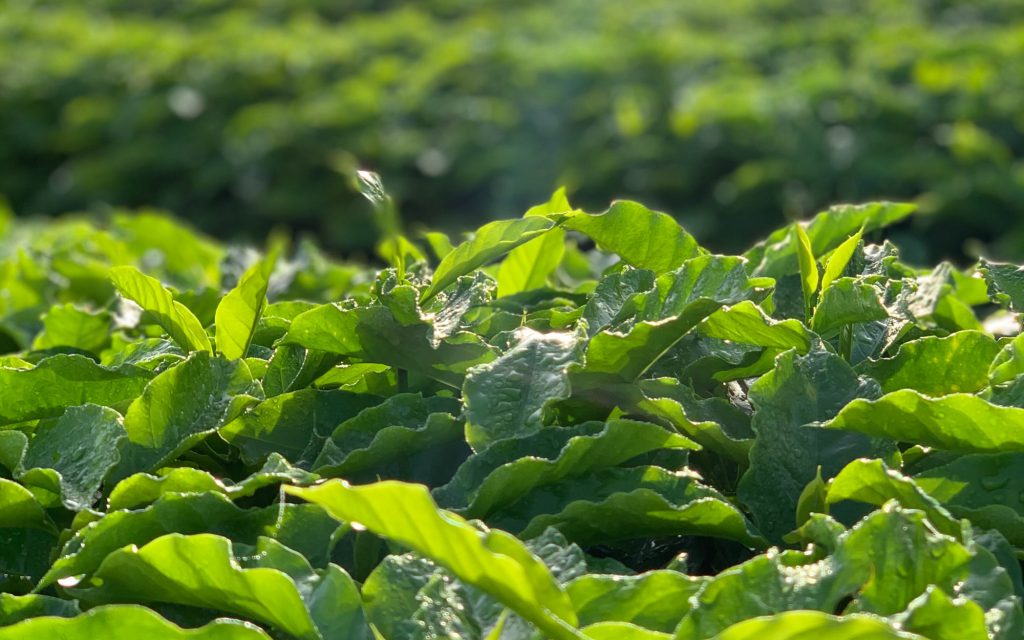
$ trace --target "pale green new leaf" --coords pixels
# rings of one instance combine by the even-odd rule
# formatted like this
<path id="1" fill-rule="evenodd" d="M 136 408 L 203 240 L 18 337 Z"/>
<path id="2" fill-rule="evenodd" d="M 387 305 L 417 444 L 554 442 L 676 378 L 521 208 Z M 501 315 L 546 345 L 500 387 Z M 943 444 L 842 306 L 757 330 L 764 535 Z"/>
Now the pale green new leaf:
<path id="1" fill-rule="evenodd" d="M 805 308 L 808 312 L 806 316 L 810 316 L 809 311 L 814 308 L 814 298 L 819 286 L 819 271 L 810 240 L 801 224 L 795 224 L 793 241 L 796 246 L 797 257 L 798 261 Z"/>
<path id="2" fill-rule="evenodd" d="M 863 232 L 863 227 L 836 248 L 831 254 L 825 267 L 821 282 L 821 288 L 822 292 L 826 291 L 832 283 L 834 281 L 841 276 L 852 258 L 862 238 Z"/>
<path id="3" fill-rule="evenodd" d="M 153 316 L 156 320 L 181 347 L 187 351 L 212 351 L 211 343 L 201 323 L 189 309 L 174 299 L 170 291 L 166 289 L 160 281 L 144 274 L 134 267 L 123 266 L 111 268 L 110 278 L 122 296 L 133 301 Z"/>
<path id="4" fill-rule="evenodd" d="M 443 258 L 435 270 L 430 286 L 421 293 L 421 301 L 425 302 L 449 286 L 460 276 L 465 275 L 521 245 L 545 233 L 556 226 L 556 222 L 545 216 L 532 216 L 518 219 L 494 221 L 479 228 L 470 239 L 460 244 Z"/>
<path id="5" fill-rule="evenodd" d="M 43 350 L 58 347 L 69 347 L 91 352 L 98 352 L 108 340 L 111 324 L 111 316 L 107 311 L 89 312 L 70 303 L 54 306 L 42 317 L 43 329 L 34 339 L 32 349 Z"/>
<path id="6" fill-rule="evenodd" d="M 497 292 L 498 298 L 543 287 L 546 283 L 548 278 L 560 264 L 564 252 L 565 230 L 555 228 L 545 234 L 513 249 L 502 262 L 497 275 L 498 285 Z M 536 206 L 527 211 L 524 217 L 543 216 L 568 212 L 572 209 L 562 187 L 554 193 L 548 203 Z"/>
<path id="7" fill-rule="evenodd" d="M 242 358 L 246 356 L 262 312 L 267 303 L 266 296 L 270 278 L 276 261 L 276 255 L 271 254 L 248 269 L 235 287 L 223 297 L 217 307 L 215 318 L 217 349 L 222 355 L 231 360 Z"/>

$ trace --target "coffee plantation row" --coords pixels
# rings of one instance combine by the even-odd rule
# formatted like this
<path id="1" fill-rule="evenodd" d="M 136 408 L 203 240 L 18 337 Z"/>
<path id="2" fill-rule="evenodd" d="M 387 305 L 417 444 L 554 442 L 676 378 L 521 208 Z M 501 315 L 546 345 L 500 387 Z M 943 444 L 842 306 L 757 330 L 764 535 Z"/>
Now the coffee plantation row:
<path id="1" fill-rule="evenodd" d="M 780 229 L 741 255 L 713 255 L 669 216 L 623 200 L 597 215 L 573 209 L 561 191 L 522 217 L 488 223 L 463 240 L 438 233 L 403 237 L 391 201 L 373 174 L 362 174 L 362 185 L 388 233 L 377 247 L 383 269 L 334 261 L 310 243 L 272 234 L 264 251 L 214 243 L 159 213 L 115 214 L 99 222 L 70 217 L 51 221 L 4 221 L 0 250 L 2 357 L 0 364 L 0 639 L 187 638 L 194 640 L 329 639 L 677 640 L 1016 640 L 1024 636 L 1021 566 L 1024 535 L 1024 345 L 1017 314 L 1024 308 L 1024 269 L 985 261 L 970 269 L 909 267 L 882 230 L 914 214 L 911 205 L 887 203 L 832 207 L 811 220 Z"/>

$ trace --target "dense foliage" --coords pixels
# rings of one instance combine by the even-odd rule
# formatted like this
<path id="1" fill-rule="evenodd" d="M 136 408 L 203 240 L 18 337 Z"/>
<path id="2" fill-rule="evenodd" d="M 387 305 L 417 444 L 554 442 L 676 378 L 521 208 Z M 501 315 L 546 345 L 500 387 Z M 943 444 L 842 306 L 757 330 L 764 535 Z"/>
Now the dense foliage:
<path id="1" fill-rule="evenodd" d="M 984 262 L 966 273 L 945 264 L 925 270 L 908 267 L 878 230 L 911 216 L 913 206 L 889 203 L 833 207 L 808 222 L 780 229 L 741 255 L 712 255 L 669 216 L 623 200 L 598 215 L 572 209 L 561 191 L 520 218 L 489 223 L 458 244 L 436 232 L 420 245 L 399 234 L 391 201 L 373 175 L 362 175 L 364 191 L 391 231 L 377 250 L 391 266 L 381 270 L 330 261 L 312 245 L 272 236 L 265 253 L 216 244 L 164 217 L 116 216 L 100 226 L 74 218 L 45 224 L 5 222 L 0 247 L 0 308 L 6 353 L 0 362 L 0 639 L 131 637 L 219 640 L 385 638 L 692 640 L 806 639 L 1015 640 L 1024 634 L 1020 557 L 1024 547 L 1024 341 L 1017 315 L 1024 307 L 1024 278 L 1016 265 Z"/>
<path id="2" fill-rule="evenodd" d="M 133 0 L 11 0 L 0 13 L 0 189 L 18 213 L 56 213 L 101 204 L 166 207 L 221 235 L 248 230 L 255 239 L 281 221 L 317 232 L 330 249 L 369 248 L 374 230 L 344 177 L 355 159 L 387 176 L 407 218 L 463 229 L 518 213 L 562 183 L 579 202 L 596 210 L 613 198 L 630 196 L 672 213 L 716 251 L 739 251 L 789 219 L 808 216 L 829 203 L 887 198 L 921 199 L 916 235 L 904 234 L 900 244 L 919 259 L 976 251 L 965 239 L 990 243 L 988 254 L 1024 258 L 1024 127 L 1020 106 L 1024 101 L 1024 7 L 1019 0 L 827 0 L 723 0 L 712 2 L 585 0 L 424 0 L 420 2 L 197 0 L 170 3 Z"/>

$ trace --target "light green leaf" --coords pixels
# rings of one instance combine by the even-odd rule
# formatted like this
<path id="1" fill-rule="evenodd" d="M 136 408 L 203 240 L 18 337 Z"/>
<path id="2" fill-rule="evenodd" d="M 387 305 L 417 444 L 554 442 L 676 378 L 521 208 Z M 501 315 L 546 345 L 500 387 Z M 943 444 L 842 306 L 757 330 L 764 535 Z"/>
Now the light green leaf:
<path id="1" fill-rule="evenodd" d="M 940 396 L 952 393 L 975 393 L 988 385 L 989 365 L 999 352 L 999 345 L 994 339 L 983 333 L 974 331 L 960 331 L 944 337 L 929 336 L 902 344 L 894 357 L 886 359 L 866 361 L 857 366 L 858 372 L 876 379 L 886 393 L 902 389 L 912 389 L 929 396 Z"/>
<path id="2" fill-rule="evenodd" d="M 560 263 L 564 252 L 565 231 L 557 228 L 545 234 L 513 249 L 502 262 L 497 275 L 498 284 L 497 295 L 503 297 L 524 291 L 541 288 Z M 564 186 L 554 193 L 548 203 L 533 207 L 525 213 L 523 217 L 543 216 L 568 212 L 572 209 L 565 195 Z"/>
<path id="3" fill-rule="evenodd" d="M 860 205 L 838 205 L 818 214 L 804 226 L 813 255 L 822 256 L 837 247 L 852 234 L 861 228 L 865 234 L 902 220 L 915 211 L 917 205 L 905 203 L 877 202 Z M 787 226 L 777 230 L 745 254 L 750 261 L 752 275 L 776 278 L 799 273 L 799 265 L 796 245 L 790 241 L 791 227 Z"/>
<path id="4" fill-rule="evenodd" d="M 319 576 L 301 555 L 268 538 L 260 538 L 251 558 L 236 558 L 230 539 L 210 534 L 185 535 L 171 534 L 157 538 L 138 548 L 130 547 L 115 551 L 105 558 L 90 580 L 70 590 L 78 598 L 95 603 L 121 602 L 128 600 L 171 603 L 219 610 L 262 622 L 302 640 L 324 640 L 335 637 L 359 637 L 362 617 L 356 586 L 344 571 L 332 564 Z M 322 628 L 310 610 L 330 607 L 334 619 Z"/>
<path id="5" fill-rule="evenodd" d="M 967 394 L 953 394 L 938 398 L 930 398 L 908 388 L 888 394 L 877 400 L 856 399 L 846 405 L 836 417 L 822 425 L 827 428 L 853 431 L 901 442 L 908 442 L 963 453 L 992 453 L 1024 451 L 1024 409 L 996 406 L 976 396 Z"/>
<path id="6" fill-rule="evenodd" d="M 833 282 L 842 275 L 853 256 L 861 240 L 863 233 L 863 227 L 852 235 L 835 249 L 831 254 L 825 267 L 821 282 L 821 288 L 822 292 L 826 291 Z"/>
<path id="7" fill-rule="evenodd" d="M 698 331 L 703 335 L 744 344 L 781 349 L 795 349 L 805 354 L 811 347 L 812 338 L 804 324 L 794 319 L 778 321 L 769 318 L 757 305 L 750 301 L 742 301 L 735 305 L 722 307 L 706 318 L 699 326 Z"/>
<path id="8" fill-rule="evenodd" d="M 577 612 L 581 625 L 589 625 L 604 622 L 625 622 L 656 631 L 671 632 L 690 608 L 690 599 L 702 586 L 706 579 L 688 576 L 672 570 L 659 570 L 633 576 L 589 574 L 578 577 L 567 585 L 567 592 Z"/>
<path id="9" fill-rule="evenodd" d="M 1018 312 L 1024 311 L 1024 268 L 1014 264 L 991 262 L 983 259 L 978 266 L 983 274 L 988 285 L 989 295 L 992 299 Z"/>
<path id="10" fill-rule="evenodd" d="M 153 379 L 138 399 L 129 407 L 124 422 L 128 439 L 122 443 L 120 464 L 116 468 L 115 477 L 122 478 L 134 472 L 152 470 L 180 455 L 236 416 L 248 406 L 256 402 L 261 392 L 244 361 L 230 361 L 206 352 L 196 352 L 180 364 L 165 371 Z"/>
<path id="11" fill-rule="evenodd" d="M 851 278 L 839 278 L 822 294 L 821 299 L 814 311 L 810 328 L 823 337 L 828 338 L 834 336 L 839 329 L 847 325 L 889 319 L 889 313 L 880 300 L 879 291 L 873 286 Z"/>
<path id="12" fill-rule="evenodd" d="M 421 301 L 425 302 L 450 285 L 460 276 L 465 275 L 521 245 L 545 233 L 557 225 L 553 220 L 545 216 L 532 216 L 518 219 L 494 221 L 479 228 L 470 239 L 460 244 L 443 258 L 435 270 L 430 286 L 421 293 Z"/>
<path id="13" fill-rule="evenodd" d="M 991 637 L 986 627 L 984 610 L 976 603 L 963 598 L 952 599 L 940 589 L 930 585 L 925 592 L 911 603 L 906 611 L 896 614 L 893 619 L 902 629 L 919 634 L 932 640 L 989 640 Z"/>
<path id="14" fill-rule="evenodd" d="M 105 345 L 108 339 L 111 326 L 111 316 L 107 311 L 91 312 L 79 308 L 72 303 L 54 306 L 42 316 L 43 329 L 35 338 L 32 345 L 33 350 L 43 350 L 58 347 L 69 347 L 96 353 Z"/>
<path id="15" fill-rule="evenodd" d="M 217 620 L 197 629 L 183 629 L 165 620 L 149 609 L 134 605 L 112 605 L 95 608 L 75 618 L 53 617 L 32 618 L 14 625 L 0 628 L 0 640 L 38 640 L 42 638 L 66 640 L 93 640 L 97 638 L 149 638 L 165 640 L 270 640 L 268 636 L 257 626 L 239 621 L 225 619 Z"/>
<path id="16" fill-rule="evenodd" d="M 989 375 L 991 384 L 996 385 L 1009 382 L 1024 372 L 1024 334 L 1016 337 L 1005 345 L 991 360 Z"/>
<path id="17" fill-rule="evenodd" d="M 122 409 L 143 391 L 152 374 L 144 369 L 128 365 L 115 368 L 108 368 L 97 364 L 89 358 L 81 355 L 55 355 L 39 362 L 34 368 L 26 369 L 0 367 L 0 424 L 10 424 L 34 419 L 60 417 L 67 407 L 90 403 Z"/>
<path id="18" fill-rule="evenodd" d="M 439 344 L 435 349 L 431 344 L 432 326 L 425 323 L 404 326 L 397 322 L 389 310 L 379 306 L 343 309 L 331 303 L 309 310 L 295 318 L 284 340 L 284 344 L 296 344 L 306 347 L 416 372 L 452 386 L 460 387 L 466 370 L 475 365 L 491 361 L 496 351 L 475 335 L 464 332 L 457 333 Z"/>
<path id="19" fill-rule="evenodd" d="M 578 336 L 567 333 L 541 333 L 525 328 L 517 333 L 518 343 L 495 361 L 472 368 L 467 374 L 463 386 L 466 422 L 466 440 L 477 452 L 498 440 L 523 435 L 541 428 L 544 408 L 547 403 L 567 396 L 569 392 L 568 367 L 581 359 L 582 348 Z"/>
<path id="20" fill-rule="evenodd" d="M 277 256 L 273 253 L 250 267 L 241 278 L 236 287 L 226 294 L 218 304 L 215 317 L 217 350 L 224 356 L 230 360 L 246 357 L 259 319 L 267 303 L 266 296 L 270 278 Z"/>
<path id="21" fill-rule="evenodd" d="M 388 538 L 421 554 L 447 569 L 463 582 L 479 588 L 510 608 L 555 640 L 577 640 L 582 637 L 575 629 L 576 617 L 569 599 L 542 563 L 511 535 L 498 531 L 480 532 L 456 515 L 438 510 L 425 487 L 389 481 L 358 487 L 335 480 L 309 488 L 285 487 L 287 493 L 322 505 L 333 515 L 343 521 L 358 523 L 378 535 Z"/>
<path id="22" fill-rule="evenodd" d="M 850 615 L 839 617 L 820 612 L 800 611 L 791 611 L 768 617 L 755 618 L 734 624 L 711 640 L 792 640 L 930 640 L 921 636 L 899 630 L 881 618 L 867 615 Z M 677 640 L 688 640 L 685 638 L 677 635 Z"/>
<path id="23" fill-rule="evenodd" d="M 70 618 L 80 614 L 81 612 L 76 602 L 51 596 L 35 595 L 28 595 L 18 596 L 7 593 L 0 593 L 0 629 L 4 628 L 26 619 L 44 616 Z"/>
<path id="24" fill-rule="evenodd" d="M 159 325 L 186 351 L 212 351 L 211 343 L 201 323 L 189 309 L 174 299 L 170 291 L 166 289 L 160 281 L 144 274 L 134 267 L 123 266 L 112 268 L 110 272 L 111 280 L 120 293 L 137 304 L 153 316 Z"/>
<path id="25" fill-rule="evenodd" d="M 802 288 L 806 313 L 806 317 L 810 317 L 810 310 L 814 308 L 814 298 L 819 286 L 819 271 L 810 240 L 801 225 L 798 223 L 793 226 L 794 234 L 793 242 L 796 246 Z"/>
<path id="26" fill-rule="evenodd" d="M 594 240 L 599 249 L 619 255 L 624 261 L 632 266 L 660 273 L 673 270 L 681 266 L 686 261 L 703 253 L 695 239 L 667 214 L 651 210 L 638 203 L 629 201 L 617 201 L 604 213 L 593 215 L 581 214 L 570 218 L 565 225 L 566 229 L 580 231 Z"/>

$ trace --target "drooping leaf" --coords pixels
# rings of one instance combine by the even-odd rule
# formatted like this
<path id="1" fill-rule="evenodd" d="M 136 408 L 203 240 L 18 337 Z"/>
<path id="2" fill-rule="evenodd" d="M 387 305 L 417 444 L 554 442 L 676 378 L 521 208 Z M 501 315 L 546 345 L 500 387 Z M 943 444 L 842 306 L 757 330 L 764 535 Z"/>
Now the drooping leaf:
<path id="1" fill-rule="evenodd" d="M 183 535 L 171 534 L 157 538 L 138 548 L 131 547 L 115 551 L 106 557 L 89 580 L 71 590 L 78 598 L 95 603 L 134 601 L 171 603 L 214 609 L 265 623 L 302 640 L 320 640 L 341 636 L 356 638 L 365 635 L 357 589 L 349 576 L 337 566 L 331 565 L 320 575 L 297 553 L 268 538 L 259 538 L 252 558 L 243 558 L 241 568 L 230 539 L 210 534 Z M 318 620 L 320 610 L 331 615 Z"/>
<path id="2" fill-rule="evenodd" d="M 213 351 L 210 341 L 201 323 L 189 309 L 175 299 L 160 281 L 144 274 L 134 267 L 122 266 L 111 269 L 111 280 L 122 295 L 136 303 L 145 311 L 152 315 L 160 326 L 186 351 Z"/>
<path id="3" fill-rule="evenodd" d="M 322 505 L 334 516 L 344 521 L 359 523 L 371 531 L 405 546 L 443 566 L 462 581 L 491 595 L 556 640 L 582 637 L 574 629 L 576 617 L 569 599 L 544 566 L 514 537 L 499 531 L 480 532 L 456 515 L 438 510 L 425 487 L 389 481 L 358 487 L 336 480 L 308 488 L 285 487 L 287 493 Z"/>
<path id="4" fill-rule="evenodd" d="M 577 612 L 581 625 L 589 625 L 604 622 L 625 622 L 656 631 L 672 632 L 690 608 L 690 598 L 701 589 L 706 579 L 688 576 L 672 570 L 658 570 L 634 576 L 588 574 L 575 579 L 567 585 L 567 592 Z"/>
<path id="5" fill-rule="evenodd" d="M 821 299 L 815 310 L 811 323 L 811 328 L 822 337 L 832 337 L 845 325 L 883 320 L 889 318 L 889 314 L 879 297 L 879 291 L 872 285 L 850 278 L 840 278 L 832 283 L 829 289 L 822 294 Z"/>
<path id="6" fill-rule="evenodd" d="M 854 398 L 878 396 L 878 387 L 873 381 L 859 378 L 842 358 L 825 351 L 812 351 L 804 357 L 789 352 L 779 357 L 774 370 L 760 379 L 751 387 L 750 398 L 756 409 L 752 423 L 756 438 L 750 453 L 750 467 L 739 482 L 738 495 L 753 515 L 755 524 L 771 539 L 780 539 L 795 526 L 797 504 L 804 487 L 814 479 L 820 467 L 822 478 L 831 478 L 849 462 L 860 456 L 886 456 L 895 452 L 891 446 L 854 433 L 836 437 L 836 433 L 805 425 L 834 416 Z"/>
<path id="7" fill-rule="evenodd" d="M 700 333 L 710 337 L 758 346 L 782 349 L 796 349 L 803 354 L 811 348 L 812 338 L 806 327 L 800 322 L 794 319 L 776 321 L 766 316 L 762 310 L 751 301 L 743 301 L 735 305 L 723 307 L 706 318 L 699 326 Z"/>
<path id="8" fill-rule="evenodd" d="M 737 623 L 715 636 L 712 640 L 761 640 L 765 638 L 776 640 L 811 640 L 827 638 L 829 640 L 929 640 L 922 636 L 902 631 L 879 617 L 867 615 L 850 615 L 839 617 L 827 613 L 804 611 L 792 611 L 768 617 L 756 618 Z"/>
<path id="9" fill-rule="evenodd" d="M 1024 451 L 1024 409 L 996 406 L 977 396 L 961 393 L 935 398 L 929 398 L 916 391 L 906 389 L 890 393 L 877 400 L 857 399 L 846 405 L 835 418 L 824 423 L 826 428 L 857 432 L 880 438 L 919 444 L 962 453 L 992 453 Z"/>

